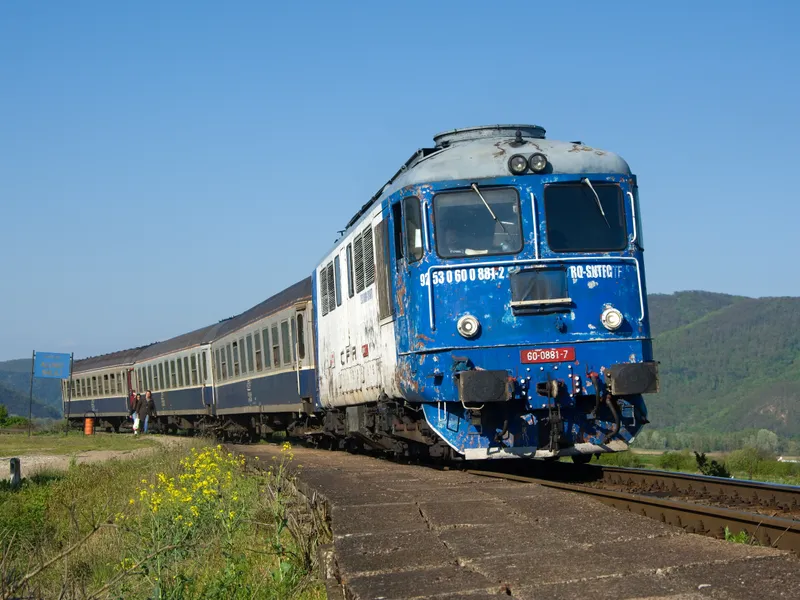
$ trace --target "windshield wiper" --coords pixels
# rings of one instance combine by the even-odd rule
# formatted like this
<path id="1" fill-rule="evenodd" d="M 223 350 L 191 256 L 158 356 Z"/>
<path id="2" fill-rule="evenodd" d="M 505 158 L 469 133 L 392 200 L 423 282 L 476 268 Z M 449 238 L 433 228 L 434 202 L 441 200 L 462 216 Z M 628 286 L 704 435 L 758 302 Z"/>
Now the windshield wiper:
<path id="1" fill-rule="evenodd" d="M 606 216 L 602 206 L 601 202 L 597 193 L 588 178 L 584 178 L 580 181 L 587 185 L 593 193 L 596 200 L 597 206 L 608 228 L 611 229 L 610 224 Z"/>
<path id="2" fill-rule="evenodd" d="M 472 183 L 471 186 L 474 191 L 475 191 L 482 201 L 491 216 L 496 223 L 498 223 L 505 234 L 508 235 L 508 232 L 502 222 L 498 219 L 485 199 L 479 189 L 476 183 Z"/>

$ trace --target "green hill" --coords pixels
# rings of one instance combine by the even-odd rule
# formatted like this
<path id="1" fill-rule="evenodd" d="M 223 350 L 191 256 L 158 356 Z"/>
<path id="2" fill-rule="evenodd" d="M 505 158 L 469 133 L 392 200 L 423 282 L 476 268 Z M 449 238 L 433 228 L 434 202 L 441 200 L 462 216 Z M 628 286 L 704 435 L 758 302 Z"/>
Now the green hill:
<path id="1" fill-rule="evenodd" d="M 0 382 L 0 404 L 5 405 L 8 410 L 9 414 L 27 417 L 29 413 L 29 393 L 23 393 Z M 62 411 L 60 406 L 57 408 L 43 403 L 34 396 L 32 407 L 32 413 L 33 417 L 42 418 L 50 418 L 57 419 L 61 418 Z"/>
<path id="2" fill-rule="evenodd" d="M 23 395 L 25 399 L 25 410 L 23 414 L 14 410 L 6 403 L 10 413 L 27 416 L 27 405 L 30 389 L 31 359 L 25 358 L 0 362 L 0 383 L 7 391 L 7 395 L 11 390 Z M 56 379 L 38 379 L 34 379 L 33 392 L 34 400 L 45 406 L 54 409 L 59 417 L 62 411 L 61 382 Z M 0 402 L 4 403 L 0 394 Z"/>
<path id="3" fill-rule="evenodd" d="M 800 436 L 800 298 L 750 298 L 700 292 L 681 292 L 671 295 L 651 295 L 649 299 L 654 337 L 654 354 L 660 363 L 661 393 L 647 397 L 652 427 L 703 431 L 728 432 L 757 428 L 769 429 L 783 436 Z"/>

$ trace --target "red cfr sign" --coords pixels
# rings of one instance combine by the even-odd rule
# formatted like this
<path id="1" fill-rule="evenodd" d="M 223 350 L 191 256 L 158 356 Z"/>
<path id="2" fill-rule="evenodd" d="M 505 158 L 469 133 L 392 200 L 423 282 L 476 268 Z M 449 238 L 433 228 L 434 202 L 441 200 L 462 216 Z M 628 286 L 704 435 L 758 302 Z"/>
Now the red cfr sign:
<path id="1" fill-rule="evenodd" d="M 568 347 L 566 348 L 546 348 L 526 350 L 521 350 L 521 362 L 526 364 L 573 361 L 575 360 L 575 347 Z"/>

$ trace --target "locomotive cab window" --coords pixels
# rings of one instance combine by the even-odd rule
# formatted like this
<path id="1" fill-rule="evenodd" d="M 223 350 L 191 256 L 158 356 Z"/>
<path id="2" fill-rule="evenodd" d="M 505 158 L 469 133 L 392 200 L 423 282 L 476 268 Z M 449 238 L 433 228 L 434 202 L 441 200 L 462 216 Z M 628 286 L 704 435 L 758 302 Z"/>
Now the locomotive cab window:
<path id="1" fill-rule="evenodd" d="M 552 184 L 545 187 L 544 198 L 547 241 L 552 252 L 598 252 L 622 250 L 627 246 L 626 227 L 622 193 L 618 184 L 592 183 L 586 181 L 564 184 Z"/>
<path id="2" fill-rule="evenodd" d="M 417 197 L 411 196 L 403 200 L 404 205 L 406 242 L 408 255 L 407 259 L 409 263 L 417 262 L 423 257 L 424 251 L 423 249 L 420 201 Z"/>
<path id="3" fill-rule="evenodd" d="M 517 253 L 522 249 L 523 242 L 521 231 L 520 204 L 516 189 L 512 188 L 480 188 L 475 185 L 476 189 L 439 193 L 434 198 L 434 212 L 437 253 L 444 258 L 508 254 Z"/>
<path id="4" fill-rule="evenodd" d="M 398 261 L 402 259 L 404 255 L 403 250 L 402 214 L 402 208 L 400 203 L 392 204 L 393 222 L 393 227 L 395 251 L 395 260 Z"/>

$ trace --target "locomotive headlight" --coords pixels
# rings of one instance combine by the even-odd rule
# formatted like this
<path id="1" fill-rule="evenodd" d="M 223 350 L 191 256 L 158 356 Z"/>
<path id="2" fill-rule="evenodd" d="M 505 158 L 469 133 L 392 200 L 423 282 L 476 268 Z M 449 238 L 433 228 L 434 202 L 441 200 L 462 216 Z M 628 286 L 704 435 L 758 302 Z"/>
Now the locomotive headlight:
<path id="1" fill-rule="evenodd" d="M 547 166 L 547 159 L 545 155 L 540 153 L 534 153 L 530 158 L 528 162 L 530 168 L 533 172 L 538 173 L 542 172 Z"/>
<path id="2" fill-rule="evenodd" d="M 471 315 L 464 315 L 457 321 L 457 329 L 460 335 L 469 339 L 477 336 L 480 328 L 480 324 L 477 318 Z"/>
<path id="3" fill-rule="evenodd" d="M 622 325 L 624 318 L 621 312 L 617 309 L 612 307 L 608 307 L 601 313 L 601 321 L 604 327 L 610 331 L 615 331 Z"/>
<path id="4" fill-rule="evenodd" d="M 528 167 L 528 163 L 525 157 L 521 155 L 514 155 L 509 159 L 508 166 L 509 170 L 516 175 L 521 175 L 526 172 Z"/>

